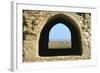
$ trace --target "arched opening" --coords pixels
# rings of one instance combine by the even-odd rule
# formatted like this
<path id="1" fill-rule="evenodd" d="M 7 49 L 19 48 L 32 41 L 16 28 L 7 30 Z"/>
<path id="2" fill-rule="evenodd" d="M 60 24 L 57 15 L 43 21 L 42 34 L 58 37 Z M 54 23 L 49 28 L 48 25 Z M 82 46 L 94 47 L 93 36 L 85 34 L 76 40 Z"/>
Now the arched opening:
<path id="1" fill-rule="evenodd" d="M 49 33 L 49 37 L 48 48 L 52 49 L 56 49 L 60 48 L 64 49 L 65 48 L 71 48 L 71 33 L 68 27 L 66 26 L 62 23 L 58 23 L 54 25 L 51 29 Z"/>
<path id="2" fill-rule="evenodd" d="M 39 43 L 39 55 L 42 56 L 60 56 L 73 55 L 73 56 L 78 55 L 82 55 L 81 36 L 79 28 L 75 22 L 70 18 L 67 16 L 63 14 L 58 14 L 54 16 L 50 18 L 49 18 L 42 30 L 40 34 Z M 52 27 L 53 27 L 58 23 L 62 23 L 67 27 L 68 27 L 71 33 L 71 44 L 72 44 L 70 49 L 62 48 L 64 49 L 60 48 L 56 49 L 51 49 L 48 47 L 49 37 L 50 29 L 51 31 Z"/>

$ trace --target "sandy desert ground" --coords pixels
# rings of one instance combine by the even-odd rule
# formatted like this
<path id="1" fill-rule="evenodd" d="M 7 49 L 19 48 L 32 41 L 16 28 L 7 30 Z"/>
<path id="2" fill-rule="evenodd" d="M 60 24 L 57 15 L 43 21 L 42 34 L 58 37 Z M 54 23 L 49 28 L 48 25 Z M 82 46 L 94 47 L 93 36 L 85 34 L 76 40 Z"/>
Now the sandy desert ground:
<path id="1" fill-rule="evenodd" d="M 65 48 L 68 49 L 66 48 L 71 48 L 71 42 L 69 41 L 51 41 L 48 43 L 48 46 L 50 49 L 55 48 L 53 49 L 63 48 L 61 49 Z"/>

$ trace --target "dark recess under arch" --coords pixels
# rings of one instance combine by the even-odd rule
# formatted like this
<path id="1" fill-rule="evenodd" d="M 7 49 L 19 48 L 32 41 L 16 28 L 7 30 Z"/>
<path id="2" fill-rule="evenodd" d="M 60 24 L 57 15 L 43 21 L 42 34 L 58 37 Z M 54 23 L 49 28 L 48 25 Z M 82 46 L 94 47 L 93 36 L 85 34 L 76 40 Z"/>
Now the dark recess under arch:
<path id="1" fill-rule="evenodd" d="M 70 18 L 63 14 L 58 14 L 54 16 L 50 18 L 49 18 L 42 30 L 40 34 L 39 43 L 39 55 L 42 56 L 63 56 L 74 55 L 72 56 L 78 55 L 82 55 L 82 49 L 81 36 L 79 28 L 75 22 Z M 71 45 L 72 43 L 72 48 L 68 49 L 64 48 L 66 49 L 58 48 L 60 49 L 52 49 L 48 48 L 49 37 L 49 33 L 52 27 L 58 23 L 62 23 L 66 25 L 69 29 L 71 33 L 71 43 L 72 41 Z"/>

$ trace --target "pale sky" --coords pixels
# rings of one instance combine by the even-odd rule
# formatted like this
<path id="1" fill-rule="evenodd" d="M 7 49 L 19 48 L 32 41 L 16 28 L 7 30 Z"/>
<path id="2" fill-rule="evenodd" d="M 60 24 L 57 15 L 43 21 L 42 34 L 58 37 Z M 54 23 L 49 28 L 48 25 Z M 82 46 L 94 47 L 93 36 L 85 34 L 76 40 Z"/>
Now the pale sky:
<path id="1" fill-rule="evenodd" d="M 49 40 L 54 40 L 59 41 L 64 40 L 62 41 L 67 40 L 71 40 L 71 34 L 69 28 L 67 27 L 62 23 L 59 23 L 55 25 L 55 27 L 54 25 L 50 31 L 49 36 Z"/>

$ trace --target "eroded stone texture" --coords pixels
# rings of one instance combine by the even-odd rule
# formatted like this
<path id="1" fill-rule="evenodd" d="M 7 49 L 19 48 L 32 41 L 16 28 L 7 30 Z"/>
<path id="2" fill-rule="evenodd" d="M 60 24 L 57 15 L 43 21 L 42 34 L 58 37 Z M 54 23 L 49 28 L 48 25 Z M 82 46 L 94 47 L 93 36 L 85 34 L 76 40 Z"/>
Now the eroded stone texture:
<path id="1" fill-rule="evenodd" d="M 73 60 L 86 59 L 90 59 L 91 57 L 91 44 L 90 46 L 91 42 L 90 44 L 91 38 L 91 14 L 89 13 L 83 13 L 79 15 L 80 14 L 75 13 L 59 12 L 43 11 L 37 11 L 27 10 L 23 10 L 23 61 L 26 62 L 42 61 L 48 61 L 63 60 Z M 51 17 L 57 14 L 64 14 L 74 20 L 77 24 L 77 25 L 81 32 L 82 40 L 81 38 L 82 44 L 83 53 L 82 56 L 64 56 L 48 57 L 41 57 L 38 55 L 39 45 L 39 39 L 42 28 L 44 27 L 47 20 Z"/>

